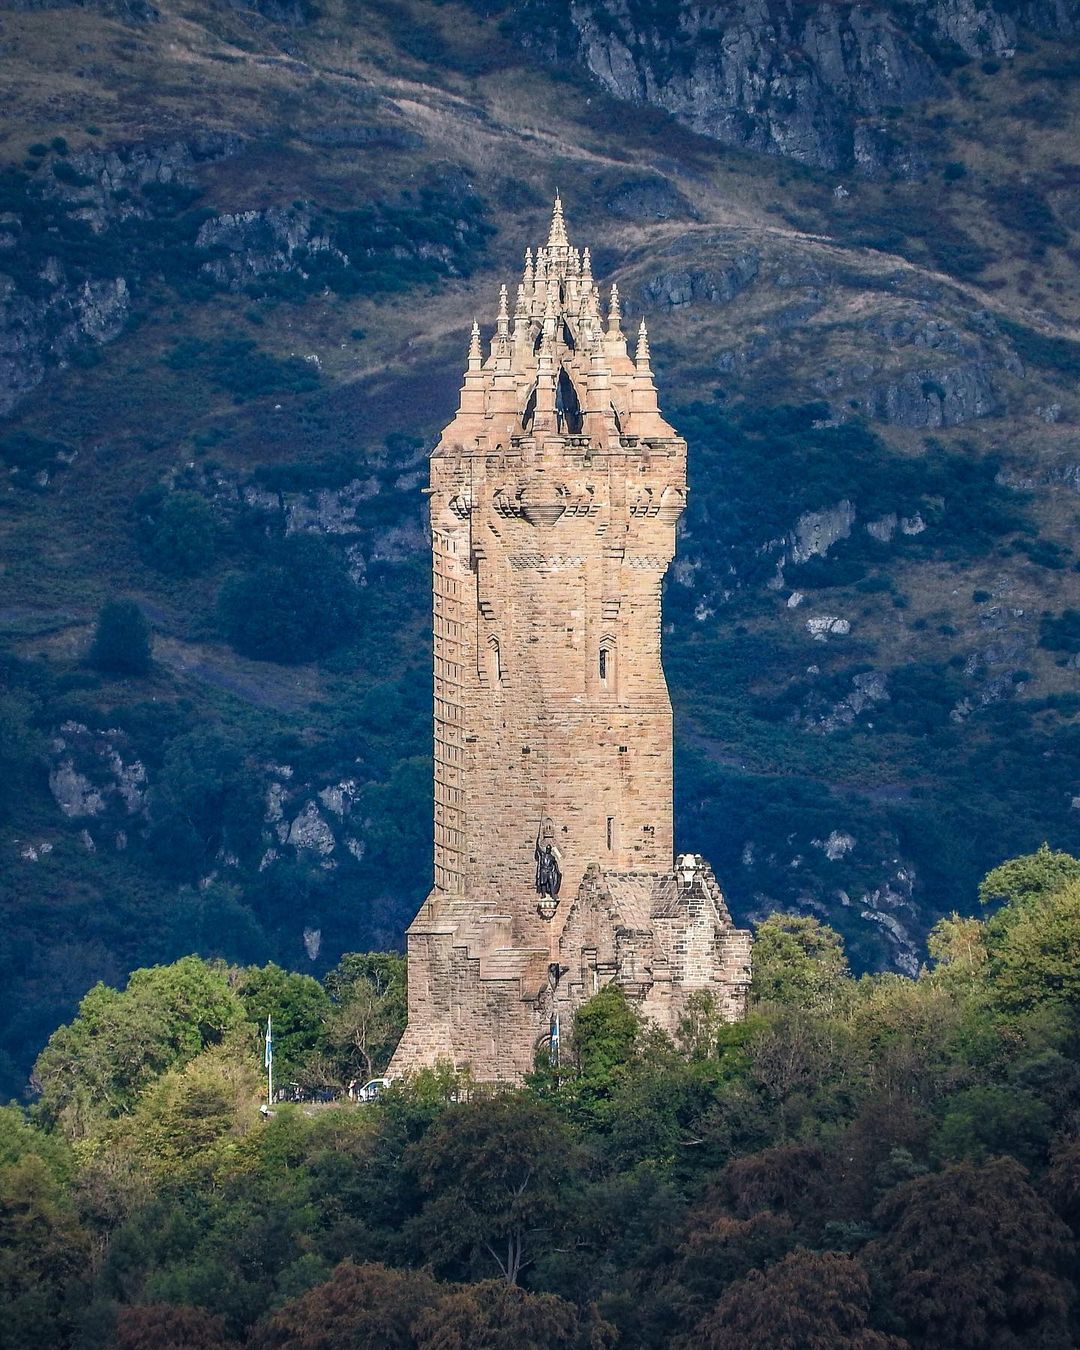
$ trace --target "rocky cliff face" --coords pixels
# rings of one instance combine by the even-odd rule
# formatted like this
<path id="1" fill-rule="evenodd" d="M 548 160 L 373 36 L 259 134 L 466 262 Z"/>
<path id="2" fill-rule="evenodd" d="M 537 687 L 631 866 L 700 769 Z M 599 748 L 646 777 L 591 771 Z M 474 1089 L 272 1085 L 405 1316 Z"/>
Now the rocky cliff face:
<path id="1" fill-rule="evenodd" d="M 141 228 L 153 221 L 163 193 L 194 188 L 199 166 L 235 155 L 243 142 L 237 136 L 209 134 L 162 145 L 131 144 L 107 151 L 90 150 L 54 156 L 33 166 L 32 177 L 9 175 L 11 209 L 0 216 L 0 414 L 7 413 L 40 384 L 50 369 L 65 367 L 73 357 L 117 338 L 130 318 L 134 290 L 146 274 L 146 263 L 131 244 Z"/>
<path id="2" fill-rule="evenodd" d="M 1067 37 L 1077 30 L 1077 8 L 1070 0 L 1048 0 L 1020 6 L 964 0 L 936 0 L 928 4 L 871 5 L 807 4 L 792 0 L 745 0 L 739 3 L 667 5 L 631 0 L 572 0 L 559 27 L 544 24 L 551 6 L 533 5 L 538 20 L 526 37 L 554 60 L 576 59 L 616 98 L 663 109 L 697 133 L 741 151 L 780 155 L 820 169 L 871 176 L 920 173 L 928 164 L 926 153 L 896 113 L 925 101 L 949 96 L 944 74 L 961 59 L 1010 56 L 1015 51 L 1019 24 Z"/>

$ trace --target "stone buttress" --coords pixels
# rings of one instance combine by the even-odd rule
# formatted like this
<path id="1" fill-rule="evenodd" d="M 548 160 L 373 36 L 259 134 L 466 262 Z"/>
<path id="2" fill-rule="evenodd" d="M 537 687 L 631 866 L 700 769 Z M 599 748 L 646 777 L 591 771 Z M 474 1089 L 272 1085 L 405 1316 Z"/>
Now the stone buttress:
<path id="1" fill-rule="evenodd" d="M 676 875 L 673 866 L 671 706 L 661 664 L 661 593 L 686 495 L 686 445 L 659 413 L 644 320 L 630 357 L 614 284 L 604 316 L 588 253 L 570 246 L 557 198 L 548 243 L 527 257 L 512 313 L 503 286 L 487 358 L 474 323 L 460 407 L 431 456 L 430 503 L 433 563 L 435 782 L 435 885 L 408 932 L 409 1024 L 389 1071 L 393 1076 L 444 1058 L 484 1080 L 516 1080 L 531 1068 L 558 1015 L 565 1036 L 577 1004 L 607 980 L 619 980 L 648 1014 L 672 1030 L 689 993 L 709 988 L 729 1018 L 742 1016 L 749 973 L 749 935 L 735 930 L 713 875 L 698 859 Z"/>

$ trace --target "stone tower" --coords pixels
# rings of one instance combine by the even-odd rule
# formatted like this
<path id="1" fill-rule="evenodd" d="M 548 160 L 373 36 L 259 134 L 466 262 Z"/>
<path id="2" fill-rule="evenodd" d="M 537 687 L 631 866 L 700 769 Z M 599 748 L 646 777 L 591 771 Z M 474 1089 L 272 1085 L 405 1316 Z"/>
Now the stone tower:
<path id="1" fill-rule="evenodd" d="M 730 1019 L 742 1016 L 749 974 L 750 934 L 735 930 L 712 872 L 693 854 L 673 872 L 672 711 L 661 664 L 661 584 L 675 550 L 675 529 L 686 499 L 686 444 L 660 414 L 643 319 L 630 355 L 614 284 L 604 317 L 588 251 L 570 246 L 558 197 L 546 245 L 527 255 L 512 314 L 504 285 L 487 358 L 474 322 L 459 409 L 431 456 L 430 503 L 434 583 L 435 886 L 408 932 L 409 1024 L 390 1069 L 392 1075 L 444 1058 L 484 1079 L 518 1079 L 556 1027 L 566 1035 L 576 1006 L 609 979 L 619 980 L 649 1015 L 672 1030 L 688 994 L 710 989 Z"/>

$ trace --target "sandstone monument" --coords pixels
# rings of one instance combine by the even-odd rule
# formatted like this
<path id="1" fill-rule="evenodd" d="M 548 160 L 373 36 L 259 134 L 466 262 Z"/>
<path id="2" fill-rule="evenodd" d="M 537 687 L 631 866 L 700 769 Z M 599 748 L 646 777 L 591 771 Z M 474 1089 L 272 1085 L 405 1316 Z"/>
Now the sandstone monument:
<path id="1" fill-rule="evenodd" d="M 434 580 L 435 886 L 408 931 L 409 1022 L 389 1071 L 393 1076 L 446 1058 L 482 1080 L 517 1080 L 532 1067 L 537 1051 L 569 1034 L 575 1009 L 603 985 L 616 980 L 649 1018 L 673 1032 L 691 993 L 708 990 L 731 1021 L 743 1016 L 750 971 L 750 934 L 735 928 L 712 870 L 695 854 L 673 858 L 672 713 L 661 663 L 661 583 L 675 551 L 675 529 L 686 499 L 686 444 L 660 414 L 643 320 L 630 358 L 614 284 L 604 320 L 588 251 L 571 247 L 557 197 L 548 242 L 527 258 L 512 314 L 504 285 L 487 359 L 474 323 L 459 410 L 431 456 L 430 503 Z"/>

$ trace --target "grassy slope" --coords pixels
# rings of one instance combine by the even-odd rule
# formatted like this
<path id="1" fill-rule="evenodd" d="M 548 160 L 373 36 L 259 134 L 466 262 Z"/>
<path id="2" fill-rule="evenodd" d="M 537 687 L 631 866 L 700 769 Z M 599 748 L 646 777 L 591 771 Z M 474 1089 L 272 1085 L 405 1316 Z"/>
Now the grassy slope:
<path id="1" fill-rule="evenodd" d="M 1036 480 L 1076 458 L 1073 379 L 1027 360 L 1024 375 L 999 372 L 1003 414 L 936 432 L 879 426 L 860 452 L 858 547 L 841 544 L 809 590 L 790 566 L 783 591 L 769 591 L 755 564 L 734 588 L 726 564 L 754 559 L 755 482 L 770 483 L 770 457 L 788 455 L 779 422 L 749 441 L 737 432 L 749 408 L 820 398 L 813 382 L 872 353 L 882 378 L 936 357 L 866 335 L 875 314 L 931 315 L 969 334 L 972 314 L 988 309 L 1045 336 L 1076 337 L 1074 193 L 1068 166 L 1077 95 L 1069 86 L 1029 74 L 1061 60 L 1061 50 L 1033 43 L 997 74 L 967 69 L 954 100 L 919 112 L 936 130 L 935 162 L 964 164 L 965 176 L 916 184 L 854 184 L 840 202 L 828 180 L 783 163 L 727 153 L 646 110 L 625 110 L 570 73 L 555 78 L 456 5 L 324 6 L 313 24 L 290 31 L 207 6 L 164 3 L 157 24 L 129 26 L 86 9 L 3 15 L 6 161 L 20 164 L 29 145 L 63 135 L 73 150 L 227 131 L 246 136 L 245 153 L 200 169 L 198 207 L 217 213 L 304 201 L 339 210 L 388 199 L 457 173 L 486 201 L 498 231 L 470 277 L 394 293 L 258 299 L 222 291 L 192 296 L 150 279 L 136 291 L 134 323 L 92 363 L 52 374 L 10 425 L 79 450 L 41 491 L 14 484 L 0 502 L 4 561 L 0 614 L 8 648 L 49 672 L 35 716 L 44 732 L 71 715 L 92 725 L 126 725 L 153 778 L 171 734 L 211 723 L 242 739 L 253 769 L 286 756 L 317 785 L 347 771 L 365 780 L 368 854 L 328 878 L 310 868 L 283 897 L 249 863 L 233 875 L 267 952 L 303 964 L 302 928 L 322 928 L 324 961 L 345 947 L 394 941 L 425 889 L 428 868 L 426 599 L 415 454 L 389 433 L 431 438 L 452 408 L 469 318 L 491 314 L 498 281 L 513 279 L 522 247 L 540 237 L 553 186 L 562 188 L 575 240 L 595 243 L 598 269 L 633 291 L 654 276 L 666 249 L 685 246 L 695 267 L 756 246 L 765 260 L 758 280 L 731 303 L 656 308 L 651 331 L 666 404 L 692 435 L 693 506 L 681 548 L 694 584 L 669 586 L 668 666 L 678 715 L 680 841 L 712 856 L 741 914 L 799 900 L 828 908 L 864 963 L 890 959 L 879 926 L 859 920 L 860 896 L 915 870 L 917 912 L 897 911 L 915 934 L 941 910 L 971 905 L 973 878 L 1005 853 L 1038 843 L 1080 844 L 1069 792 L 1073 672 L 1037 641 L 1040 616 L 1077 605 L 1073 554 L 1048 568 L 1017 546 L 1043 536 L 1070 548 L 1076 497 L 1059 486 L 1007 494 L 1016 528 L 970 530 L 963 480 L 952 482 L 943 520 L 918 540 L 870 546 L 862 523 L 899 505 L 880 484 L 931 452 L 973 462 L 995 455 Z M 345 454 L 378 477 L 381 491 L 361 510 L 369 608 L 366 636 L 321 664 L 279 667 L 238 658 L 220 638 L 212 608 L 224 574 L 251 562 L 243 544 L 229 545 L 205 576 L 171 581 L 145 562 L 133 538 L 133 500 L 165 478 L 244 480 L 266 466 L 309 464 Z M 6 822 L 10 1079 L 92 978 L 120 978 L 133 963 L 172 956 L 192 930 L 176 923 L 178 881 L 133 837 L 123 854 L 102 836 L 90 855 L 55 810 L 39 773 Z M 205 367 L 173 370 L 164 361 L 181 338 L 245 334 L 278 358 L 319 356 L 322 378 L 315 393 L 264 392 L 239 405 Z M 158 666 L 146 681 L 97 680 L 77 665 L 99 602 L 114 592 L 135 595 L 154 620 Z M 981 687 L 964 662 L 985 644 L 994 605 L 1026 640 L 1020 693 L 955 724 L 948 715 L 954 700 Z M 845 495 L 852 477 L 843 444 L 825 433 L 786 492 L 784 525 Z M 987 192 L 1022 175 L 1044 193 L 1068 239 L 1045 248 L 987 210 Z M 831 706 L 866 668 L 902 673 L 893 699 L 831 735 L 806 724 L 806 709 Z M 977 275 L 944 273 L 931 236 L 904 229 L 932 209 L 991 253 Z M 610 209 L 621 184 L 666 179 L 689 206 L 668 220 L 626 219 Z M 411 145 L 326 146 L 327 126 L 408 131 Z M 807 613 L 840 613 L 853 621 L 850 637 L 815 644 L 804 629 Z M 822 303 L 806 322 L 778 326 L 777 315 L 810 288 Z M 836 830 L 856 836 L 856 850 L 834 863 L 814 844 Z M 716 353 L 750 347 L 756 334 L 771 344 L 725 374 Z M 1015 110 L 1034 95 L 1055 101 L 1054 126 Z M 237 935 L 210 932 L 204 948 L 227 950 Z M 55 846 L 35 863 L 20 857 L 28 842 Z M 393 530 L 411 542 L 379 561 Z M 981 479 L 971 505 L 977 518 L 991 489 Z M 1055 401 L 1063 410 L 1053 425 L 1035 411 Z M 802 271 L 813 280 L 782 287 L 778 276 Z M 802 607 L 786 607 L 793 588 L 807 589 Z"/>

